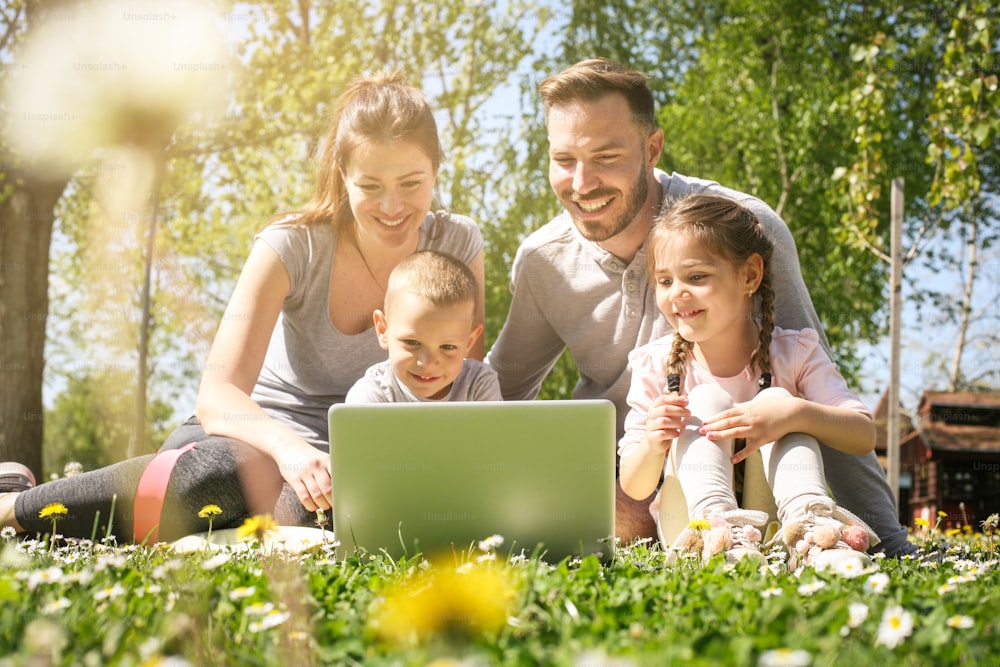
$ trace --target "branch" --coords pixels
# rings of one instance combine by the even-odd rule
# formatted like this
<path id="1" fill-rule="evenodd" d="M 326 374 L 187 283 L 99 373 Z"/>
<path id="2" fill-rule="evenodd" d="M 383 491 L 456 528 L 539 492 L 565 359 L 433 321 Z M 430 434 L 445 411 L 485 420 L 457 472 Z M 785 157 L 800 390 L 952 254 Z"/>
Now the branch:
<path id="1" fill-rule="evenodd" d="M 8 20 L 5 11 L 3 14 L 7 27 L 2 39 L 0 39 L 0 51 L 6 51 L 12 43 L 12 39 L 16 32 L 16 28 L 18 24 L 18 19 L 20 18 L 21 12 L 24 7 L 22 4 L 14 8 L 15 12 L 14 17 Z"/>

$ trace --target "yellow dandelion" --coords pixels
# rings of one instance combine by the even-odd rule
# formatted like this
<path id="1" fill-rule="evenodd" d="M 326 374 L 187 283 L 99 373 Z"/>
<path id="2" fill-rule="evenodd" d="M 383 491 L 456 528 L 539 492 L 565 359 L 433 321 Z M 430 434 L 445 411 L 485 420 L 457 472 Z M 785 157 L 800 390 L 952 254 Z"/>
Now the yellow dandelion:
<path id="1" fill-rule="evenodd" d="M 689 522 L 688 527 L 689 529 L 701 531 L 705 531 L 710 529 L 711 525 L 709 521 L 705 519 L 697 519 Z"/>
<path id="2" fill-rule="evenodd" d="M 920 517 L 914 518 L 914 523 L 918 526 L 925 528 L 927 528 L 930 526 L 929 522 L 925 519 Z"/>
<path id="3" fill-rule="evenodd" d="M 42 508 L 38 515 L 41 519 L 55 519 L 68 513 L 68 508 L 61 503 L 51 503 Z"/>
<path id="4" fill-rule="evenodd" d="M 243 540 L 254 538 L 262 542 L 266 535 L 278 528 L 278 525 L 270 514 L 264 514 L 247 518 L 237 530 L 237 535 L 238 539 Z"/>
<path id="5" fill-rule="evenodd" d="M 222 509 L 218 506 L 214 504 L 208 504 L 201 508 L 201 509 L 198 513 L 198 517 L 204 519 L 209 519 L 222 513 Z"/>
<path id="6" fill-rule="evenodd" d="M 949 515 L 946 512 L 942 511 L 938 511 L 936 515 L 940 518 L 945 518 Z"/>
<path id="7" fill-rule="evenodd" d="M 474 567 L 458 569 L 453 567 L 433 567 L 389 590 L 372 620 L 378 634 L 387 640 L 399 642 L 425 641 L 438 637 L 454 640 L 472 640 L 483 635 L 494 634 L 506 625 L 514 595 L 513 586 L 505 569 Z"/>

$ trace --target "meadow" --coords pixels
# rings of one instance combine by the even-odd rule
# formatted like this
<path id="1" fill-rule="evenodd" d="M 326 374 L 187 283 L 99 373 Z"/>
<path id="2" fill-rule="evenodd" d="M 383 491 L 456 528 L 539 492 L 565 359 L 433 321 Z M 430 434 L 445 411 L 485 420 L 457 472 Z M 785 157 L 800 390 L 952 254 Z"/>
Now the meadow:
<path id="1" fill-rule="evenodd" d="M 590 556 L 549 564 L 540 556 L 505 552 L 502 536 L 491 536 L 466 550 L 435 557 L 395 561 L 383 554 L 359 553 L 337 560 L 333 544 L 320 544 L 296 554 L 267 539 L 267 524 L 256 524 L 239 544 L 181 552 L 170 545 L 119 546 L 103 541 L 17 537 L 7 529 L 0 538 L 0 665 L 573 665 L 1000 665 L 998 542 L 994 524 L 947 535 L 927 525 L 910 537 L 922 548 L 922 559 L 874 559 L 872 566 L 818 572 L 809 567 L 789 572 L 780 553 L 769 554 L 768 565 L 726 564 L 720 557 L 704 566 L 686 558 L 671 564 L 657 545 L 643 542 L 618 548 L 610 563 Z"/>

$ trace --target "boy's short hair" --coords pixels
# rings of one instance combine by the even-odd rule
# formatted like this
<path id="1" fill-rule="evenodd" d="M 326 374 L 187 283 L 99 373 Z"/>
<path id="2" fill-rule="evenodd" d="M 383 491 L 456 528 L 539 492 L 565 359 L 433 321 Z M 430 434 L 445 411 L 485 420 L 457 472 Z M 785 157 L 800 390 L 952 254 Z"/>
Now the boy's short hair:
<path id="1" fill-rule="evenodd" d="M 399 291 L 406 291 L 426 300 L 435 306 L 449 306 L 469 301 L 473 304 L 473 314 L 478 304 L 478 283 L 474 274 L 467 265 L 449 255 L 434 251 L 419 251 L 402 260 L 391 272 L 388 282 L 385 301 L 386 310 L 389 309 L 392 296 Z"/>
<path id="2" fill-rule="evenodd" d="M 594 102 L 610 94 L 616 93 L 622 95 L 628 103 L 632 122 L 643 129 L 654 130 L 657 126 L 655 116 L 655 100 L 646 75 L 615 61 L 604 58 L 595 58 L 579 62 L 543 81 L 539 89 L 547 119 L 551 107 L 578 102 Z"/>

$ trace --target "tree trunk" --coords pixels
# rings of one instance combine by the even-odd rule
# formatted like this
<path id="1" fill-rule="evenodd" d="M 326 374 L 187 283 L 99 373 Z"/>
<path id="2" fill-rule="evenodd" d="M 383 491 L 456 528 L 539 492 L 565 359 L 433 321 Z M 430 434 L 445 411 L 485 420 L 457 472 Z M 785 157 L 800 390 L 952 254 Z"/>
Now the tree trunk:
<path id="1" fill-rule="evenodd" d="M 54 219 L 54 207 L 68 180 L 38 180 L 28 176 L 17 177 L 8 172 L 6 182 L 15 184 L 12 192 L 0 201 L 0 461 L 19 461 L 41 476 L 43 423 L 42 386 L 44 363 L 44 347 L 48 309 L 49 251 Z"/>

